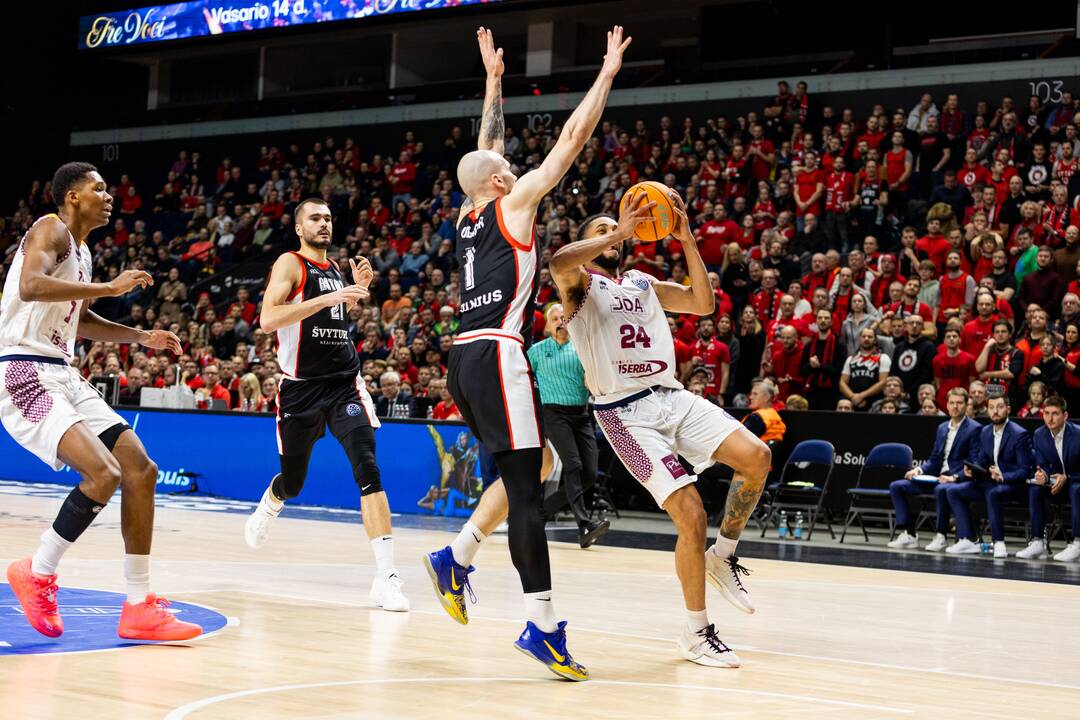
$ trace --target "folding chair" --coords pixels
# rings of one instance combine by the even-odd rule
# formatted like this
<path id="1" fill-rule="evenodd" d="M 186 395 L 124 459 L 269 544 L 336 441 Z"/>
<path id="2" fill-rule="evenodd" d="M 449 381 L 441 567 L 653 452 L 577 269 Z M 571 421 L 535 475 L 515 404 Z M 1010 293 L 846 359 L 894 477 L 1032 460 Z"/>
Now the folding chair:
<path id="1" fill-rule="evenodd" d="M 830 442 L 822 440 L 805 440 L 796 445 L 784 465 L 778 482 L 769 485 L 768 489 L 772 495 L 772 500 L 762 528 L 761 537 L 764 537 L 773 519 L 780 510 L 806 511 L 810 521 L 807 540 L 811 539 L 818 516 L 822 513 L 824 501 L 835 462 L 835 448 Z M 802 472 L 812 465 L 824 467 L 825 471 L 822 481 L 811 486 L 790 485 L 789 471 Z M 835 534 L 826 512 L 825 518 L 831 537 L 835 539 Z"/>
<path id="2" fill-rule="evenodd" d="M 867 543 L 870 539 L 864 521 L 864 517 L 883 517 L 887 519 L 891 538 L 895 525 L 895 512 L 892 506 L 888 484 L 912 468 L 913 452 L 909 446 L 899 443 L 884 443 L 876 446 L 871 450 L 859 472 L 856 486 L 847 490 L 849 506 L 840 540 L 843 544 L 849 525 L 857 518 Z M 896 472 L 886 473 L 881 471 L 886 469 Z M 872 470 L 868 479 L 867 470 Z"/>

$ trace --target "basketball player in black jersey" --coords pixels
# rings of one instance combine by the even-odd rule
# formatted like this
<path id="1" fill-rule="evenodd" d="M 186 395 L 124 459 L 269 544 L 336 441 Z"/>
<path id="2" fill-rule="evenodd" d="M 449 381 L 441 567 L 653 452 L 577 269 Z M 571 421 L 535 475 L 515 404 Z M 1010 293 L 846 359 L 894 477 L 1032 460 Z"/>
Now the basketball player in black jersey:
<path id="1" fill-rule="evenodd" d="M 245 541 L 255 549 L 265 542 L 271 522 L 279 515 L 286 501 L 298 495 L 304 485 L 313 444 L 324 435 L 327 424 L 349 458 L 361 495 L 362 520 L 376 557 L 377 573 L 371 592 L 372 603 L 388 611 L 407 611 L 410 605 L 400 590 L 402 582 L 394 566 L 389 506 L 376 463 L 374 429 L 380 425 L 360 371 L 362 366 L 355 347 L 349 338 L 349 310 L 367 296 L 373 272 L 367 259 L 350 260 L 352 284 L 347 284 L 337 264 L 326 256 L 332 240 L 332 220 L 330 208 L 323 201 L 308 199 L 297 205 L 295 230 L 300 239 L 300 250 L 282 254 L 273 266 L 261 308 L 260 323 L 263 330 L 278 333 L 278 362 L 284 376 L 279 389 L 277 432 L 281 471 L 274 479 L 245 525 Z"/>
<path id="2" fill-rule="evenodd" d="M 449 357 L 448 387 L 465 421 L 494 457 L 503 480 L 487 489 L 471 519 L 451 545 L 424 557 L 440 603 L 457 622 L 468 623 L 464 599 L 472 559 L 481 541 L 507 516 L 510 553 L 525 592 L 527 625 L 515 646 L 565 679 L 588 680 L 588 671 L 572 659 L 566 648 L 565 622 L 559 622 L 552 605 L 550 570 L 543 517 L 540 479 L 543 441 L 538 388 L 525 352 L 531 339 L 540 250 L 534 231 L 538 205 L 565 174 L 594 132 L 629 40 L 618 25 L 607 36 L 607 50 L 599 77 L 564 125 L 556 143 L 540 167 L 516 179 L 503 153 L 504 129 L 501 102 L 502 49 L 495 50 L 490 31 L 480 27 L 477 38 L 488 75 L 478 150 L 466 154 L 457 167 L 458 181 L 468 198 L 461 208 L 455 253 L 460 267 L 460 329 Z"/>

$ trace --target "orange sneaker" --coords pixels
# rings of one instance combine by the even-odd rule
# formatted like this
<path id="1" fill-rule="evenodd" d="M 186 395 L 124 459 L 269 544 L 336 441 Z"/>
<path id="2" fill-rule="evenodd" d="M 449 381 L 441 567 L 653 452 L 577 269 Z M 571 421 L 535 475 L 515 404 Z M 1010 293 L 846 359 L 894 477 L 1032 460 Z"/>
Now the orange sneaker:
<path id="1" fill-rule="evenodd" d="M 192 639 L 202 633 L 202 628 L 195 624 L 178 620 L 167 608 L 170 604 L 168 600 L 151 593 L 147 595 L 143 603 L 124 602 L 117 633 L 123 639 L 163 641 L 178 641 Z"/>
<path id="2" fill-rule="evenodd" d="M 38 577 L 31 571 L 31 557 L 13 562 L 8 566 L 6 576 L 13 592 L 18 599 L 28 621 L 33 628 L 42 634 L 53 638 L 61 636 L 64 630 L 62 619 L 58 612 L 56 575 L 45 578 Z"/>

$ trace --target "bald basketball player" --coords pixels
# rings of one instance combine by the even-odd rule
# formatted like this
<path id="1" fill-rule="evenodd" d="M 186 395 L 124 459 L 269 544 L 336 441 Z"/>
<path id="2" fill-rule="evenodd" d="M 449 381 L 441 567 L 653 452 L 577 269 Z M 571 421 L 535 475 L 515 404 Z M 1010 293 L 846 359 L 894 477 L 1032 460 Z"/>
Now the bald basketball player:
<path id="1" fill-rule="evenodd" d="M 553 148 L 540 167 L 516 179 L 503 152 L 504 129 L 501 102 L 502 49 L 495 49 L 490 31 L 480 28 L 477 35 L 488 76 L 478 150 L 465 154 L 457 168 L 458 180 L 468 198 L 459 216 L 456 255 L 460 268 L 460 329 L 449 357 L 448 388 L 468 426 L 494 456 L 503 480 L 486 490 L 476 511 L 452 544 L 424 558 L 439 600 L 450 616 L 462 624 L 469 622 L 464 597 L 473 558 L 481 542 L 507 516 L 509 548 L 525 594 L 527 626 L 515 644 L 519 650 L 539 661 L 560 677 L 578 681 L 589 679 L 587 670 L 571 658 L 566 646 L 566 623 L 558 621 L 552 602 L 550 569 L 542 511 L 542 491 L 539 482 L 544 442 L 538 389 L 526 354 L 531 338 L 540 250 L 534 234 L 538 204 L 561 180 L 593 133 L 630 40 L 617 25 L 607 35 L 607 51 L 597 80 L 567 120 Z"/>

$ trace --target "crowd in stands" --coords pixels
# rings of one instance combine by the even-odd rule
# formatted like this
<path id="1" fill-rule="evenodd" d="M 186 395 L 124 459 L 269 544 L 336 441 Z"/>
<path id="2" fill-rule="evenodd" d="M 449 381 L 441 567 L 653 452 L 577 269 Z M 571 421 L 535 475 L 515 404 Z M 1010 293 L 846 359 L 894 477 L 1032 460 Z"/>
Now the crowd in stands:
<path id="1" fill-rule="evenodd" d="M 760 111 L 734 117 L 662 117 L 656 124 L 603 122 L 563 181 L 542 203 L 536 226 L 543 254 L 536 320 L 537 338 L 544 334 L 543 310 L 559 296 L 545 266 L 552 253 L 574 239 L 579 222 L 595 212 L 616 213 L 622 192 L 639 180 L 660 180 L 683 193 L 718 302 L 712 317 L 671 316 L 680 376 L 691 390 L 724 405 L 745 405 L 754 378 L 771 377 L 778 388 L 777 406 L 862 412 L 942 414 L 950 388 L 969 389 L 969 415 L 984 416 L 988 397 L 1007 396 L 1020 416 L 1039 416 L 1044 399 L 1060 394 L 1080 408 L 1080 113 L 1068 91 L 1057 104 L 923 95 L 909 108 L 874 107 L 869 113 L 819 101 L 801 81 L 792 89 L 785 82 Z M 335 259 L 366 255 L 378 273 L 371 298 L 352 312 L 352 332 L 379 414 L 391 417 L 458 417 L 443 378 L 456 328 L 455 222 L 463 199 L 453 176 L 458 159 L 476 145 L 459 126 L 440 143 L 425 143 L 407 131 L 394 147 L 363 147 L 362 134 L 301 145 L 246 147 L 239 136 L 231 157 L 206 157 L 194 148 L 180 150 L 169 167 L 141 170 L 158 182 L 138 185 L 127 174 L 107 179 L 117 207 L 110 225 L 93 237 L 94 279 L 107 280 L 127 268 L 146 269 L 156 280 L 151 288 L 94 303 L 98 314 L 139 326 L 172 329 L 182 340 L 184 355 L 84 342 L 77 361 L 86 376 L 119 375 L 122 403 L 137 404 L 141 387 L 186 383 L 204 408 L 216 399 L 235 410 L 276 410 L 276 338 L 260 329 L 258 285 L 213 297 L 204 282 L 239 262 L 267 262 L 297 245 L 291 212 L 300 199 L 322 197 L 335 213 Z M 623 266 L 676 282 L 688 282 L 681 246 L 672 238 L 631 248 Z M 47 182 L 34 182 L 0 230 L 4 274 L 20 238 L 36 217 L 54 210 Z M 560 130 L 506 129 L 506 154 L 519 174 L 539 166 Z"/>

